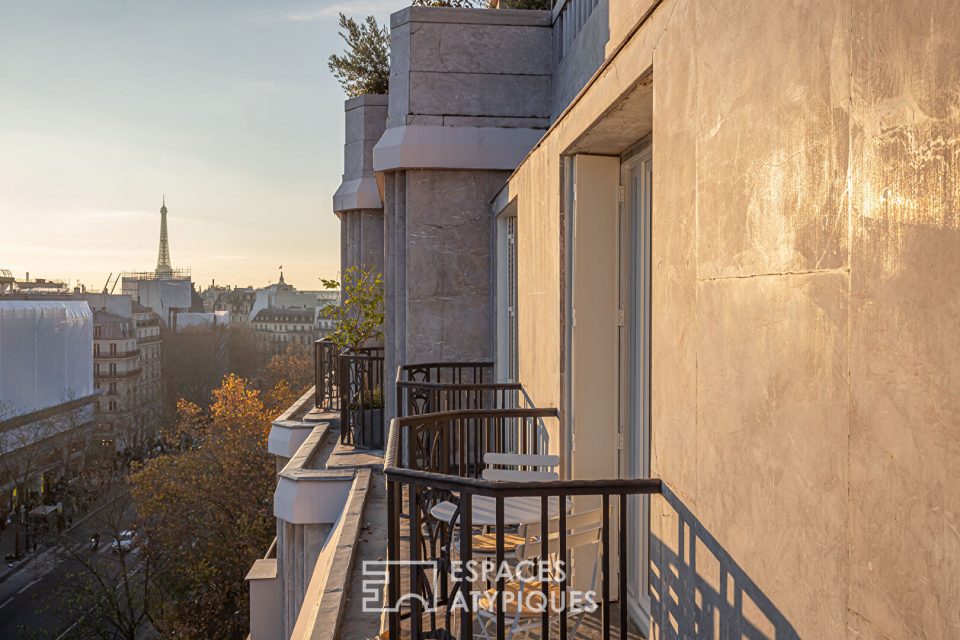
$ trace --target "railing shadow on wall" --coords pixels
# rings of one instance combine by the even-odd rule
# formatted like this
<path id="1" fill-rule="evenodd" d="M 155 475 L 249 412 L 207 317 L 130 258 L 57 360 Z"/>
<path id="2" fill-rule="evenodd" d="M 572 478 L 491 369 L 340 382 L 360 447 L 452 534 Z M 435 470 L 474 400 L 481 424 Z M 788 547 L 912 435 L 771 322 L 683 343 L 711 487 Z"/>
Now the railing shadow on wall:
<path id="1" fill-rule="evenodd" d="M 795 640 L 800 638 L 796 630 L 785 616 L 667 485 L 661 486 L 661 498 L 675 513 L 677 526 L 670 540 L 664 540 L 650 533 L 650 570 L 651 626 L 658 631 L 656 636 L 665 640 L 685 638 L 733 638 Z"/>

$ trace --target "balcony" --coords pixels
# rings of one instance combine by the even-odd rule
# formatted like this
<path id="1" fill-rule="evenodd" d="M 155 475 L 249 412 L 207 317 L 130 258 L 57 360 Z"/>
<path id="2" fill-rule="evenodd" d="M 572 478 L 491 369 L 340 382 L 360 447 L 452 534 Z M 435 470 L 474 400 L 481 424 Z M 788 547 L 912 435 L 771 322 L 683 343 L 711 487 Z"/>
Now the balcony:
<path id="1" fill-rule="evenodd" d="M 94 377 L 102 379 L 119 379 L 137 376 L 142 372 L 142 368 L 138 367 L 133 369 L 121 371 L 113 371 L 100 369 L 100 370 L 94 372 Z"/>
<path id="2" fill-rule="evenodd" d="M 384 465 L 387 483 L 388 552 L 386 602 L 389 638 L 510 638 L 532 633 L 541 638 L 640 638 L 618 596 L 628 592 L 632 545 L 640 525 L 631 518 L 643 497 L 662 491 L 659 479 L 560 480 L 545 467 L 558 465 L 559 458 L 550 454 L 549 433 L 559 433 L 557 409 L 533 408 L 520 385 L 493 383 L 490 362 L 403 366 L 398 369 L 398 416 L 391 424 Z M 524 566 L 525 574 L 504 570 L 480 577 L 462 569 L 486 562 L 497 568 Z M 513 463 L 513 469 L 499 469 L 503 462 Z"/>
<path id="3" fill-rule="evenodd" d="M 94 353 L 94 359 L 122 359 L 140 356 L 141 352 L 140 348 L 127 351 L 110 353 L 98 352 Z"/>
<path id="4" fill-rule="evenodd" d="M 315 341 L 315 406 L 339 412 L 341 424 L 340 437 L 341 443 L 365 449 L 382 450 L 385 442 L 383 390 L 384 376 L 384 352 L 382 347 L 368 347 L 355 352 L 345 350 L 341 352 L 329 339 Z"/>

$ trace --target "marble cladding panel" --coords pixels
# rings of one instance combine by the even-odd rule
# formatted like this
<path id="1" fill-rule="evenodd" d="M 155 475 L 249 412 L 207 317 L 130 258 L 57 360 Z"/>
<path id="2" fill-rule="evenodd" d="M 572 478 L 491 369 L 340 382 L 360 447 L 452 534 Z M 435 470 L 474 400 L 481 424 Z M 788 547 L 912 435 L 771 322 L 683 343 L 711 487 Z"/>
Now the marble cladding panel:
<path id="1" fill-rule="evenodd" d="M 960 638 L 960 357 L 960 250 L 960 66 L 960 4 L 946 0 L 908 4 L 853 1 L 852 25 L 852 164 L 856 169 L 852 180 L 851 327 L 853 350 L 851 355 L 852 413 L 850 424 L 850 638 Z"/>
<path id="2" fill-rule="evenodd" d="M 427 72 L 412 71 L 409 75 L 409 112 L 413 114 L 545 118 L 550 116 L 549 92 L 550 76 Z"/>
<path id="3" fill-rule="evenodd" d="M 756 3 L 752 2 L 698 3 L 697 32 L 710 35 L 697 41 L 699 120 L 699 276 L 718 277 L 806 271 L 848 266 L 848 217 L 846 197 L 848 150 L 848 12 L 845 5 L 828 0 L 813 0 L 801 3 Z"/>
<path id="4" fill-rule="evenodd" d="M 507 172 L 422 170 L 407 172 L 406 219 L 407 324 L 408 328 L 407 357 L 415 360 L 439 354 L 448 359 L 471 353 L 473 357 L 490 357 L 493 326 L 490 315 L 491 223 L 489 201 L 507 178 Z"/>
<path id="5" fill-rule="evenodd" d="M 374 267 L 378 272 L 383 273 L 384 263 L 384 219 L 383 210 L 371 209 L 358 211 L 361 219 L 361 237 L 359 253 L 361 264 Z"/>
<path id="6" fill-rule="evenodd" d="M 355 178 L 373 175 L 373 149 L 379 139 L 367 139 L 352 143 L 345 144 L 344 165 L 344 176 Z"/>
<path id="7" fill-rule="evenodd" d="M 385 100 L 382 104 L 371 104 L 349 108 L 345 112 L 345 142 L 349 144 L 363 140 L 378 140 L 382 135 L 386 125 L 388 104 Z"/>
<path id="8" fill-rule="evenodd" d="M 501 75 L 519 74 L 550 76 L 553 62 L 552 39 L 552 29 L 543 27 L 448 23 L 411 23 L 410 29 L 409 52 L 410 56 L 409 67 L 410 71 L 425 71 L 449 73 L 485 73 Z"/>
<path id="9" fill-rule="evenodd" d="M 403 126 L 406 122 L 407 115 L 411 113 L 410 104 L 410 76 L 409 72 L 396 73 L 391 66 L 391 75 L 389 79 L 389 91 L 390 98 L 388 107 L 387 124 L 387 128 Z"/>
<path id="10" fill-rule="evenodd" d="M 655 215 L 653 223 L 651 308 L 657 310 L 652 322 L 651 426 L 652 430 L 651 473 L 671 483 L 686 500 L 695 499 L 696 443 L 696 185 L 696 164 L 689 159 L 696 157 L 696 76 L 695 48 L 689 45 L 693 41 L 695 4 L 685 0 L 675 9 L 671 29 L 666 32 L 656 52 L 654 64 L 669 82 L 658 84 L 653 98 L 655 111 L 676 114 L 677 118 L 655 118 L 653 137 L 657 142 L 653 147 L 653 212 L 669 212 L 669 215 Z"/>
<path id="11" fill-rule="evenodd" d="M 800 637 L 830 637 L 844 627 L 847 576 L 848 452 L 848 277 L 842 272 L 700 281 L 697 293 L 697 380 L 696 515 L 706 530 L 719 540 L 799 632 Z"/>

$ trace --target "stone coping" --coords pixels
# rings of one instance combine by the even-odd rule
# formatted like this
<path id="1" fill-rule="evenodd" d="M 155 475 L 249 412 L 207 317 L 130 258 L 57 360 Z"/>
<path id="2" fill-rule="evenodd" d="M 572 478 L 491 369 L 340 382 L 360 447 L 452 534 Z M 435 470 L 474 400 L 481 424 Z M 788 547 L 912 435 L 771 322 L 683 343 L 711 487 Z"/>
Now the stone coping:
<path id="1" fill-rule="evenodd" d="M 320 422 L 328 423 L 337 418 L 334 414 L 316 414 L 314 404 L 314 391 L 312 387 L 277 418 L 273 421 L 268 439 L 268 450 L 271 454 L 285 458 L 291 458 L 301 447 L 305 440 Z"/>
<path id="2" fill-rule="evenodd" d="M 470 24 L 516 26 L 530 26 L 552 28 L 553 20 L 551 11 L 547 10 L 485 9 L 463 9 L 444 7 L 440 8 L 430 7 L 416 7 L 410 6 L 391 14 L 390 23 L 391 30 L 395 29 L 410 22 Z"/>
<path id="3" fill-rule="evenodd" d="M 355 477 L 341 514 L 325 545 L 324 551 L 313 576 L 291 640 L 337 640 L 341 629 L 352 575 L 359 547 L 360 535 L 367 498 L 371 486 L 372 472 L 367 469 L 355 470 Z"/>
<path id="4" fill-rule="evenodd" d="M 360 178 L 343 180 L 333 197 L 333 211 L 336 213 L 354 210 L 382 210 L 383 205 L 377 183 L 376 178 L 372 176 L 366 176 Z"/>
<path id="5" fill-rule="evenodd" d="M 387 129 L 374 148 L 374 171 L 381 172 L 402 169 L 434 168 L 453 169 L 502 170 L 513 171 L 529 152 L 541 139 L 546 130 L 527 128 L 480 127 L 461 127 L 429 125 L 406 125 Z"/>
<path id="6" fill-rule="evenodd" d="M 347 111 L 358 108 L 368 106 L 375 106 L 386 107 L 389 103 L 389 96 L 384 94 L 366 94 L 347 99 L 344 104 L 344 110 Z"/>

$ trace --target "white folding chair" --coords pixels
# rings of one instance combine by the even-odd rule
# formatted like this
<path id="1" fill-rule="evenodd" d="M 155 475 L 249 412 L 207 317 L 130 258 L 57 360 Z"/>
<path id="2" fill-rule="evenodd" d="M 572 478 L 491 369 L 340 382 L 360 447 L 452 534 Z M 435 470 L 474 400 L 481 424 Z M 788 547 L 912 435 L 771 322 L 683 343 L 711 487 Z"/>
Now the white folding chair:
<path id="1" fill-rule="evenodd" d="M 565 614 L 571 622 L 568 638 L 575 638 L 585 615 L 589 612 L 584 606 L 569 607 L 569 583 L 572 578 L 570 558 L 574 549 L 588 550 L 577 557 L 592 559 L 589 591 L 595 593 L 599 564 L 602 508 L 579 513 L 566 517 L 566 545 L 568 556 L 563 563 L 563 571 L 567 573 L 568 593 L 562 592 L 562 581 L 557 573 L 560 540 L 558 516 L 549 520 L 547 536 L 549 547 L 547 590 L 549 601 L 544 603 L 541 595 L 534 599 L 532 593 L 542 594 L 543 584 L 532 577 L 526 580 L 511 580 L 505 584 L 504 599 L 505 633 L 505 639 L 510 640 L 515 637 L 528 638 L 531 632 L 540 632 L 542 623 L 542 605 L 547 604 L 551 626 Z M 488 640 L 497 636 L 497 588 L 486 590 L 479 599 L 477 615 L 482 637 Z M 541 557 L 542 532 L 540 523 L 530 523 L 524 533 L 528 540 L 518 545 L 515 552 L 518 561 L 534 562 Z"/>

